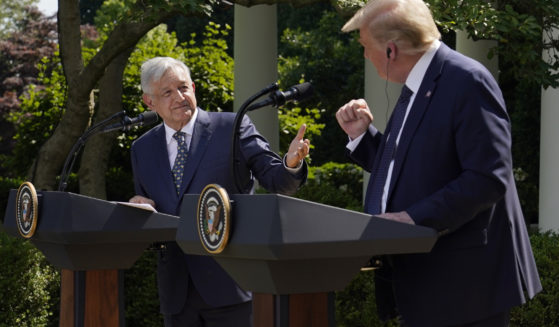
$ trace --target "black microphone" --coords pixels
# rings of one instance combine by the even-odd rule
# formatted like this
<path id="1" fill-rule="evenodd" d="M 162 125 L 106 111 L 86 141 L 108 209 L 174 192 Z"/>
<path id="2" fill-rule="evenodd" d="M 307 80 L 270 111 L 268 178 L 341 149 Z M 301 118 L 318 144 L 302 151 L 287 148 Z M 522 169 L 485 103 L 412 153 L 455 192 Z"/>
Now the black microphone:
<path id="1" fill-rule="evenodd" d="M 290 101 L 300 101 L 309 97 L 313 92 L 313 88 L 310 82 L 306 82 L 291 87 L 284 92 L 278 90 L 271 94 L 267 99 L 250 106 L 248 112 L 265 106 L 272 105 L 278 107 Z"/>
<path id="2" fill-rule="evenodd" d="M 117 130 L 128 131 L 135 126 L 140 126 L 149 125 L 154 123 L 158 121 L 158 116 L 156 112 L 152 111 L 148 111 L 138 115 L 136 118 L 131 118 L 127 116 L 123 117 L 120 122 L 104 127 L 100 132 L 109 132 Z"/>

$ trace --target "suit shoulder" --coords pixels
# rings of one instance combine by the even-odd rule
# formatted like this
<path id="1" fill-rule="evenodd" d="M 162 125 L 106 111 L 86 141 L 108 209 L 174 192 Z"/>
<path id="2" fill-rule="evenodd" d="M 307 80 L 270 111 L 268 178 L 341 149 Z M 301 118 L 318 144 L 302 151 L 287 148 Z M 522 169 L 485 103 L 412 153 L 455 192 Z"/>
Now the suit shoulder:
<path id="1" fill-rule="evenodd" d="M 207 112 L 209 118 L 213 121 L 232 121 L 235 119 L 236 115 L 236 113 L 232 112 Z"/>
<path id="2" fill-rule="evenodd" d="M 222 128 L 228 126 L 232 126 L 234 123 L 237 114 L 232 112 L 207 112 L 210 124 L 216 128 Z"/>
<path id="3" fill-rule="evenodd" d="M 157 139 L 157 134 L 160 133 L 162 128 L 164 128 L 162 123 L 152 128 L 133 141 L 132 146 L 133 148 L 145 144 L 152 142 L 156 139 Z"/>
<path id="4" fill-rule="evenodd" d="M 486 67 L 482 64 L 476 60 L 472 58 L 453 50 L 447 58 L 445 65 L 445 69 L 454 74 L 458 72 L 463 76 L 469 76 L 475 79 L 477 75 L 478 76 L 483 76 L 492 78 L 492 75 Z"/>

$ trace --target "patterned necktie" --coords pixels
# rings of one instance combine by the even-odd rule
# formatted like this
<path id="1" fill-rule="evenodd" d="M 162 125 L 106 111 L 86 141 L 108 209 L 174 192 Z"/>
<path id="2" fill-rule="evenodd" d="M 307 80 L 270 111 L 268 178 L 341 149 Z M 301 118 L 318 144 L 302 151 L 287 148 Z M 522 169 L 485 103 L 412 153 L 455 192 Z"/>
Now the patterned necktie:
<path id="1" fill-rule="evenodd" d="M 368 202 L 368 213 L 373 214 L 377 214 L 381 213 L 381 205 L 384 187 L 386 182 L 389 166 L 395 155 L 396 151 L 396 141 L 403 124 L 406 111 L 410 98 L 413 93 L 408 87 L 404 85 L 397 103 L 394 109 L 389 127 L 385 134 L 388 139 L 387 140 L 377 169 L 371 177 L 373 179 Z"/>
<path id="2" fill-rule="evenodd" d="M 187 157 L 186 134 L 179 131 L 174 134 L 173 137 L 178 143 L 177 150 L 177 155 L 174 162 L 172 169 L 173 176 L 177 194 L 179 194 L 183 175 L 185 162 Z"/>

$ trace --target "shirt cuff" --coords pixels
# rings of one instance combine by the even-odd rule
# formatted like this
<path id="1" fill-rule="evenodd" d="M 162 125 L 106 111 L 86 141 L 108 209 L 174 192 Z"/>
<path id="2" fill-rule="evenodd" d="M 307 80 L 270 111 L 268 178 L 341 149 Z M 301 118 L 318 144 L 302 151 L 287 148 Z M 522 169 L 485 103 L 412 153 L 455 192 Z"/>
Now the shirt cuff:
<path id="1" fill-rule="evenodd" d="M 287 166 L 286 161 L 286 155 L 284 155 L 283 160 L 283 164 L 287 171 L 288 170 L 290 173 L 295 174 L 296 174 L 300 172 L 302 168 L 303 164 L 303 160 L 300 160 L 298 166 L 294 168 Z"/>
<path id="2" fill-rule="evenodd" d="M 363 133 L 363 134 L 352 140 L 348 137 L 349 140 L 346 146 L 347 149 L 351 152 L 353 152 L 356 148 L 364 136 L 366 132 Z"/>

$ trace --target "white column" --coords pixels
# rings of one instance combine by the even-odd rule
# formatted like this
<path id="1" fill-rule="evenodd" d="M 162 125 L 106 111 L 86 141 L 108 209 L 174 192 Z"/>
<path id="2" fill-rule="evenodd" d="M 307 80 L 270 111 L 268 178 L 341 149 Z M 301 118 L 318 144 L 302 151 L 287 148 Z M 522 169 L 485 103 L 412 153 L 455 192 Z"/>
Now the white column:
<path id="1" fill-rule="evenodd" d="M 480 62 L 489 70 L 496 80 L 498 80 L 499 73 L 498 60 L 498 56 L 496 55 L 489 59 L 488 54 L 491 49 L 497 46 L 497 41 L 491 40 L 479 40 L 475 41 L 468 37 L 467 33 L 463 31 L 456 31 L 456 50 L 461 53 Z"/>
<path id="2" fill-rule="evenodd" d="M 365 59 L 364 97 L 373 115 L 373 124 L 379 131 L 384 132 L 388 120 L 392 112 L 401 91 L 401 85 L 392 82 L 388 82 L 380 77 L 377 72 L 376 69 L 369 60 Z M 363 190 L 363 197 L 365 197 L 368 183 L 370 176 L 368 172 L 364 171 Z"/>
<path id="3" fill-rule="evenodd" d="M 556 123 L 559 122 L 559 89 L 553 88 L 542 89 L 541 98 L 541 118 L 540 141 L 540 182 L 539 191 L 539 226 L 542 231 L 554 230 L 559 233 L 559 203 L 558 199 L 559 191 L 559 142 L 559 130 Z M 553 60 L 545 50 L 543 53 L 543 59 L 548 62 Z M 553 34 L 555 39 L 559 36 L 559 30 L 555 30 Z M 544 41 L 547 37 L 544 32 Z"/>
<path id="4" fill-rule="evenodd" d="M 236 112 L 248 98 L 267 86 L 277 81 L 277 12 L 276 5 L 258 5 L 250 8 L 235 5 L 234 20 L 234 73 L 235 93 L 234 108 Z M 252 112 L 249 115 L 259 131 L 269 142 L 273 150 L 277 152 L 279 147 L 279 123 L 277 110 L 270 107 L 266 107 Z"/>

